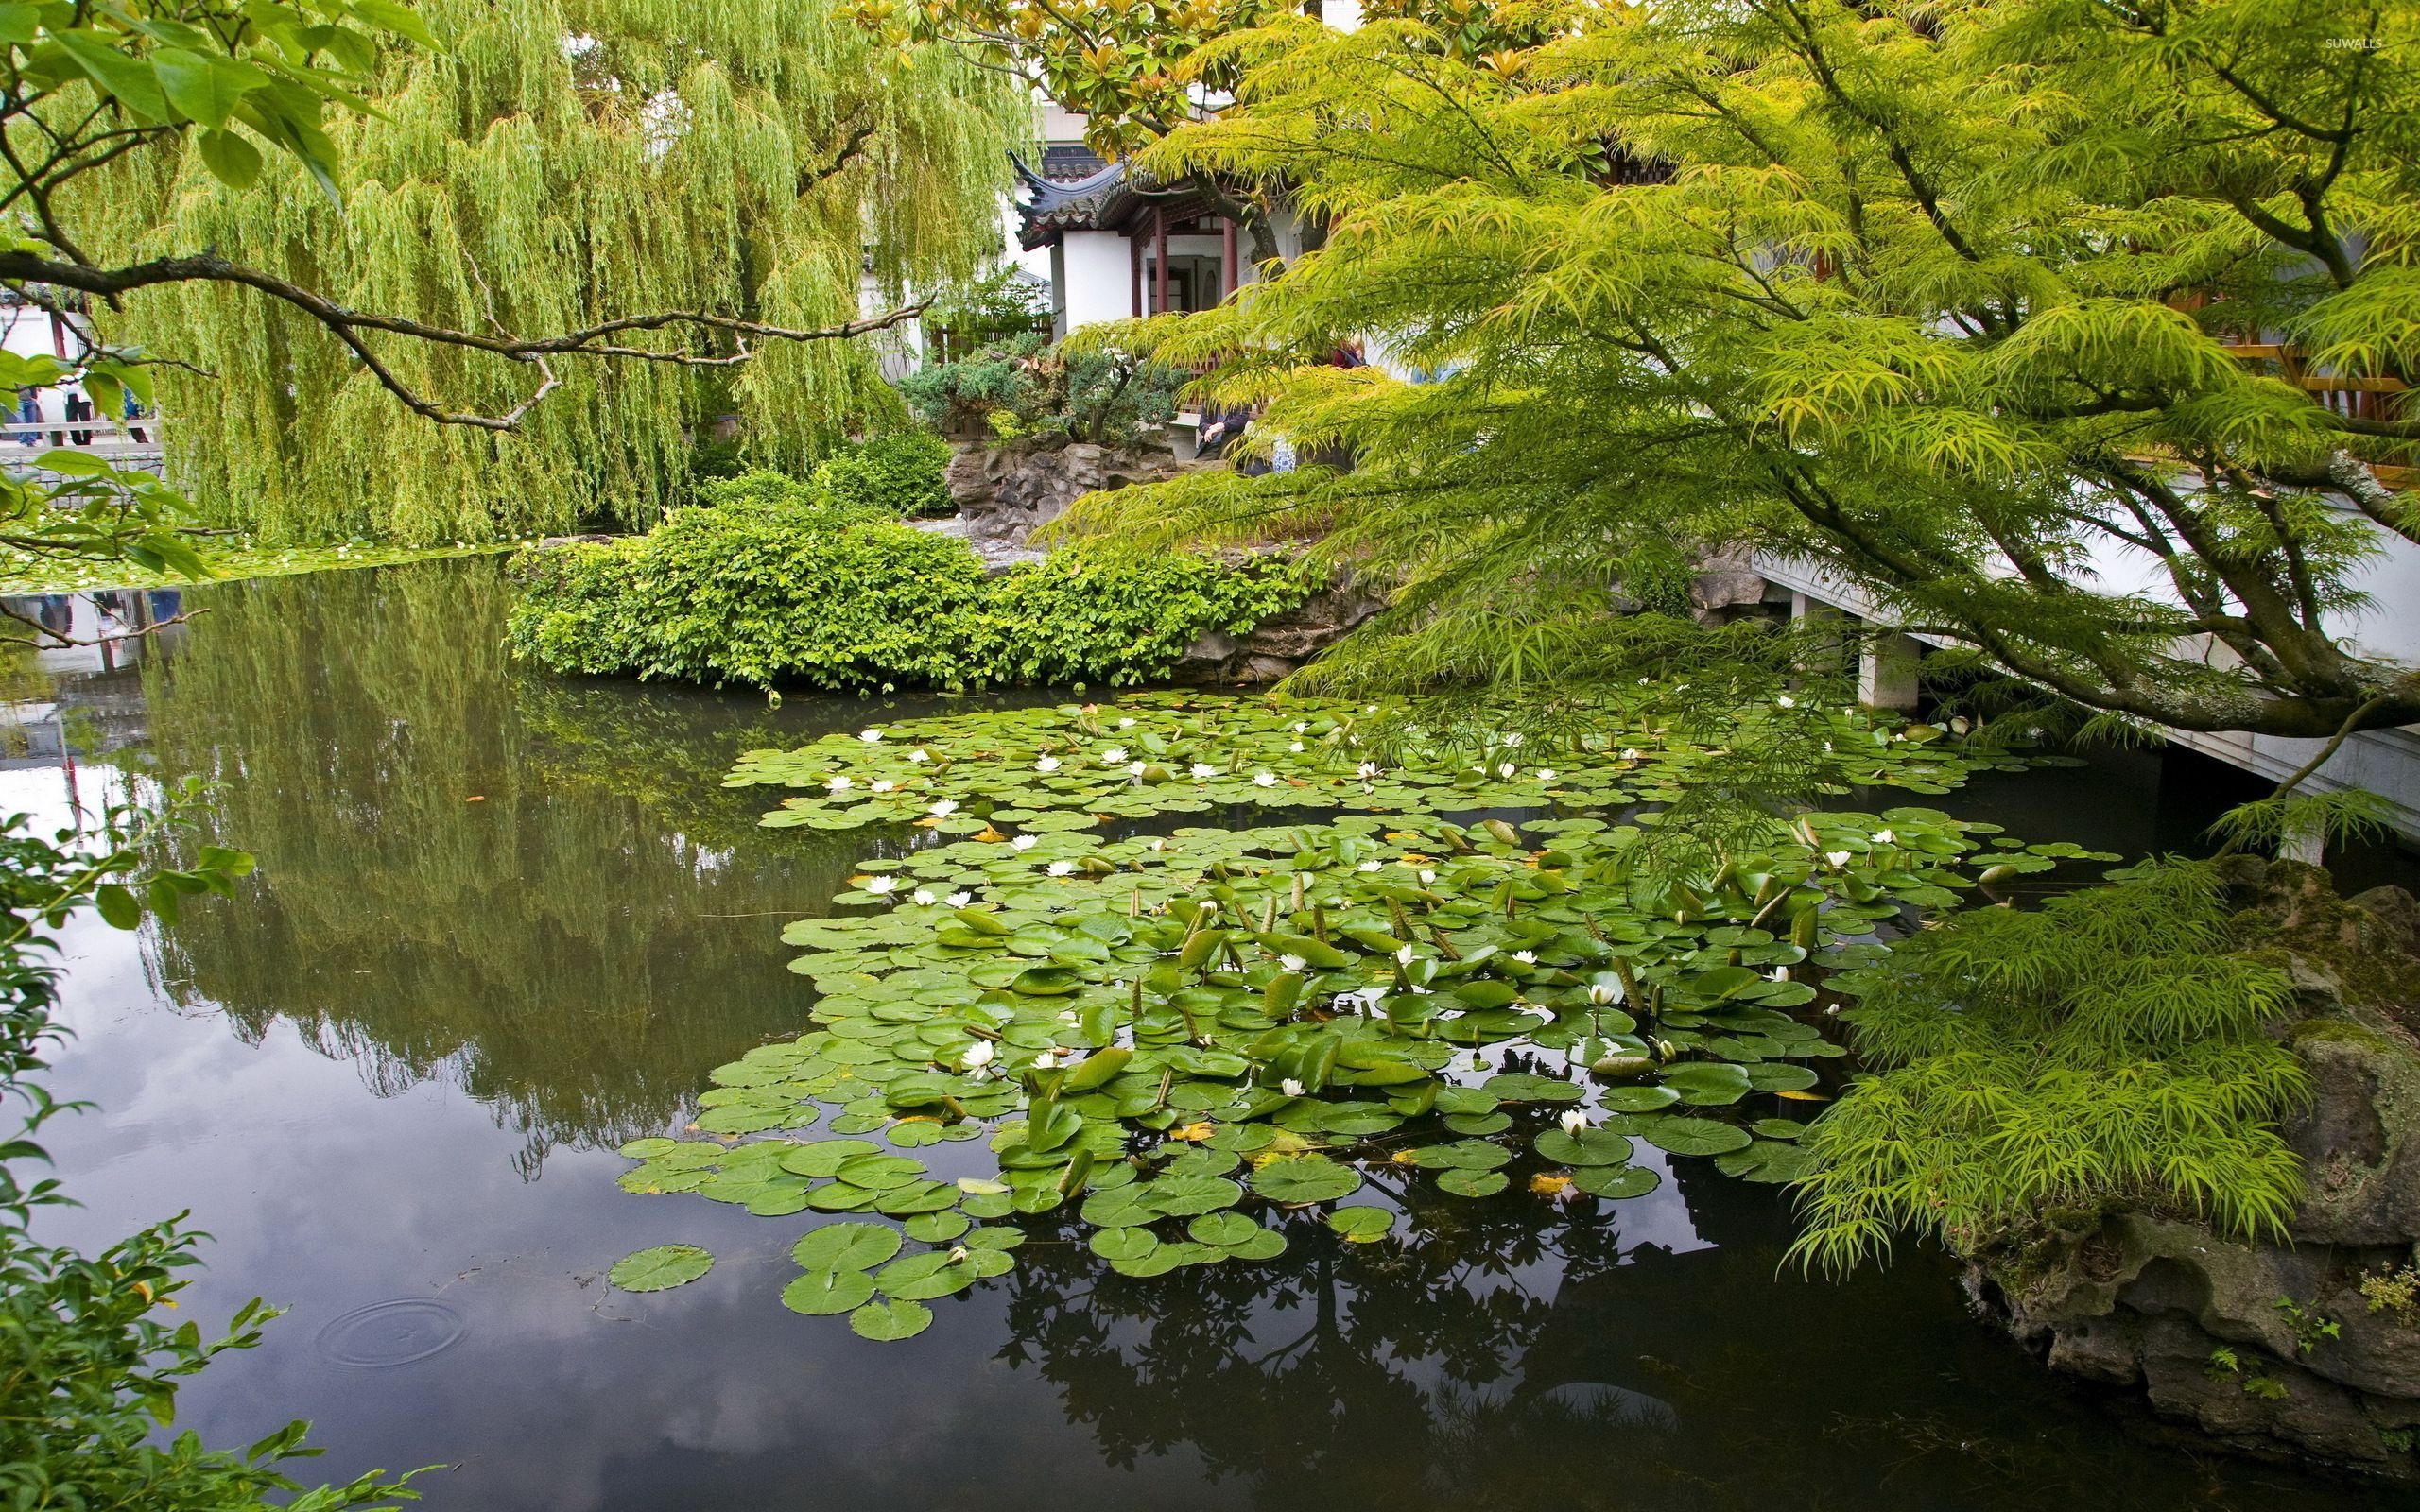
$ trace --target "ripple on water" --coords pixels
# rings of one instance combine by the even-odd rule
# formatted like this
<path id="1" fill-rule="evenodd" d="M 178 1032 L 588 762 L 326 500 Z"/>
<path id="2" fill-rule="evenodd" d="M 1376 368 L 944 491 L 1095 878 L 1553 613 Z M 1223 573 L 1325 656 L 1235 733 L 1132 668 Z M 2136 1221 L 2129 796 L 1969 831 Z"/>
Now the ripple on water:
<path id="1" fill-rule="evenodd" d="M 399 1298 L 370 1304 L 328 1322 L 317 1337 L 320 1355 L 335 1363 L 364 1367 L 385 1367 L 407 1364 L 433 1356 L 458 1341 L 465 1330 L 460 1316 L 441 1302 L 429 1298 Z"/>

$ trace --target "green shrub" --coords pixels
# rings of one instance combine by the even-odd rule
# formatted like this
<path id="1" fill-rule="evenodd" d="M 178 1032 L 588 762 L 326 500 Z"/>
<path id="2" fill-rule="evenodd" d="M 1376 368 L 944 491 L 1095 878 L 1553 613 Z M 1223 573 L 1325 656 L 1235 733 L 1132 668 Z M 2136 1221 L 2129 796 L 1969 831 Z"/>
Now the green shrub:
<path id="1" fill-rule="evenodd" d="M 2108 885 L 2053 899 L 2037 910 L 1973 908 L 1888 947 L 1852 948 L 1866 956 L 1826 984 L 1854 1001 L 1841 1016 L 1856 1028 L 1855 1049 L 1876 1072 L 1857 1078 L 1806 1137 L 1814 1170 L 1800 1186 L 1807 1225 L 1792 1254 L 1835 1271 L 1878 1256 L 1903 1232 L 1940 1240 L 1954 1252 L 1971 1253 L 2052 1207 L 2137 1206 L 2197 1213 L 2232 1234 L 2277 1236 L 2301 1192 L 2301 1168 L 2277 1125 L 2308 1092 L 2305 1067 L 2265 1031 L 2291 1005 L 2291 981 L 2275 966 L 2233 949 L 2218 883 L 2207 865 L 2170 862 L 2115 874 Z"/>
<path id="2" fill-rule="evenodd" d="M 1113 561 L 1068 550 L 991 578 L 963 542 L 896 524 L 869 522 L 837 506 L 682 509 L 648 537 L 523 553 L 514 562 L 522 591 L 508 629 L 515 652 L 557 673 L 637 676 L 768 687 L 787 683 L 854 692 L 922 686 L 960 687 L 1038 682 L 1131 684 L 1165 675 L 1193 640 L 1209 631 L 1238 632 L 1306 597 L 1309 578 L 1295 564 L 1269 561 L 1236 568 L 1190 555 Z"/>
<path id="3" fill-rule="evenodd" d="M 952 433 L 985 431 L 1003 440 L 1046 436 L 1114 445 L 1132 445 L 1146 429 L 1174 416 L 1177 393 L 1191 377 L 1185 370 L 1139 359 L 1119 352 L 1047 346 L 1039 335 L 1022 335 L 981 348 L 962 360 L 927 366 L 898 386 L 912 410 L 928 424 Z"/>
<path id="4" fill-rule="evenodd" d="M 911 430 L 872 439 L 826 460 L 816 471 L 814 483 L 833 505 L 864 507 L 897 519 L 951 513 L 954 507 L 946 483 L 946 471 L 953 453 L 948 443 L 928 431 Z"/>

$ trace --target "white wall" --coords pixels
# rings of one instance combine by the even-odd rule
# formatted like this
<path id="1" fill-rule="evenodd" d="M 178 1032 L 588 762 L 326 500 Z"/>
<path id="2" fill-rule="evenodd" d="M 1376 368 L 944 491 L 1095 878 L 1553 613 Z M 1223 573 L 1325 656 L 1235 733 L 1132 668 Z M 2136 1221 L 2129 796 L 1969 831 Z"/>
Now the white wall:
<path id="1" fill-rule="evenodd" d="M 1060 303 L 1060 326 L 1063 331 L 1099 321 L 1131 318 L 1132 314 L 1132 266 L 1126 238 L 1107 231 L 1068 231 L 1062 235 L 1059 255 L 1053 259 L 1053 280 Z"/>

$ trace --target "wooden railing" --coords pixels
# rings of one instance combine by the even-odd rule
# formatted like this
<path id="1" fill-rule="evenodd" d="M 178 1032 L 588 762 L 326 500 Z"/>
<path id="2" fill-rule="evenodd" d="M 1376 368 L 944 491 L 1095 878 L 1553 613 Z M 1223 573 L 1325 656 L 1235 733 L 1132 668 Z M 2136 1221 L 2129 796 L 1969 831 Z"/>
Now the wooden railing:
<path id="1" fill-rule="evenodd" d="M 2286 344 L 2230 341 L 2226 349 L 2241 362 L 2273 364 L 2284 380 L 2302 389 L 2315 403 L 2344 419 L 2381 421 L 2403 419 L 2416 412 L 2413 405 L 2399 396 L 2410 392 L 2410 386 L 2393 377 L 2351 377 L 2311 372 L 2307 350 Z M 2420 485 L 2420 467 L 2373 462 L 2373 470 L 2388 487 L 2406 488 Z"/>

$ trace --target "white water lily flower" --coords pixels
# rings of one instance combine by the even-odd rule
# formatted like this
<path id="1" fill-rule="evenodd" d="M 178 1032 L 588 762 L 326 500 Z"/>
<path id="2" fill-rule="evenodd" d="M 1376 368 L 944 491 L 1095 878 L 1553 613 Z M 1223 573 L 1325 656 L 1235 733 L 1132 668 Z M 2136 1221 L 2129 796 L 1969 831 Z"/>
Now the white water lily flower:
<path id="1" fill-rule="evenodd" d="M 1039 843 L 1038 836 L 1028 834 L 1020 834 L 1011 841 L 1013 849 L 1020 851 L 1028 850 Z"/>
<path id="2" fill-rule="evenodd" d="M 1506 762 L 1499 765 L 1498 769 L 1498 775 L 1505 779 L 1510 779 L 1515 775 L 1517 768 L 1513 763 Z"/>
<path id="3" fill-rule="evenodd" d="M 1621 753 L 1621 759 L 1625 761 L 1636 761 L 1641 759 L 1641 752 L 1634 747 L 1627 747 Z"/>
<path id="4" fill-rule="evenodd" d="M 1073 1010 L 1064 1010 L 1057 1016 L 1059 1022 L 1063 1024 L 1074 1025 L 1080 1022 L 1078 1014 Z M 1118 982 L 1115 986 L 1122 987 L 1124 982 Z"/>
<path id="5" fill-rule="evenodd" d="M 1375 714 L 1378 711 L 1378 706 L 1374 704 L 1365 705 L 1364 711 L 1365 714 Z"/>
<path id="6" fill-rule="evenodd" d="M 1874 844 L 1886 846 L 1896 844 L 1896 837 L 1893 831 L 1886 828 L 1874 833 L 1871 839 Z"/>
<path id="7" fill-rule="evenodd" d="M 1280 955 L 1279 960 L 1282 969 L 1288 972 L 1300 971 L 1307 965 L 1306 958 L 1294 954 L 1287 954 Z"/>
<path id="8" fill-rule="evenodd" d="M 896 889 L 900 885 L 897 878 L 887 876 L 869 877 L 863 885 L 864 890 L 876 896 L 886 895 Z"/>
<path id="9" fill-rule="evenodd" d="M 1164 851 L 1167 848 L 1167 841 L 1165 837 L 1154 837 L 1147 843 L 1147 849 L 1153 851 Z"/>
<path id="10" fill-rule="evenodd" d="M 969 1252 L 967 1246 L 962 1245 L 954 1246 L 948 1253 L 949 1261 L 952 1264 L 963 1263 L 968 1258 Z"/>
<path id="11" fill-rule="evenodd" d="M 960 1063 L 962 1068 L 971 1071 L 979 1070 L 992 1062 L 996 1053 L 993 1044 L 988 1040 L 977 1040 L 961 1057 Z"/>
<path id="12" fill-rule="evenodd" d="M 970 891 L 960 890 L 948 895 L 943 901 L 951 908 L 962 908 L 971 903 L 973 897 Z"/>
<path id="13" fill-rule="evenodd" d="M 925 749 L 920 747 L 910 750 L 909 759 L 912 763 L 923 764 L 929 762 L 930 758 L 929 753 Z"/>
<path id="14" fill-rule="evenodd" d="M 1136 718 L 1130 716 L 1120 718 L 1117 724 L 1118 729 L 1128 729 L 1133 727 L 1137 722 Z"/>
<path id="15" fill-rule="evenodd" d="M 1537 956 L 1533 951 L 1523 950 L 1514 952 L 1512 958 L 1523 964 L 1531 965 L 1536 964 Z"/>
<path id="16" fill-rule="evenodd" d="M 1140 760 L 1128 763 L 1126 769 L 1130 775 L 1140 777 L 1148 769 L 1149 764 Z"/>
<path id="17" fill-rule="evenodd" d="M 1394 954 L 1396 961 L 1403 965 L 1409 965 L 1413 958 L 1413 947 L 1408 943 L 1399 947 Z"/>
<path id="18" fill-rule="evenodd" d="M 1100 757 L 1104 765 L 1120 765 L 1127 762 L 1129 754 L 1124 747 L 1113 747 L 1104 751 Z"/>
<path id="19" fill-rule="evenodd" d="M 1954 734 L 1962 736 L 1968 733 L 1972 727 L 1968 719 L 1963 716 L 1956 716 L 1950 722 L 1950 727 Z"/>
<path id="20" fill-rule="evenodd" d="M 1374 872 L 1382 869 L 1382 863 L 1373 860 L 1357 864 L 1357 870 L 1362 872 Z"/>
<path id="21" fill-rule="evenodd" d="M 853 785 L 851 779 L 844 775 L 836 775 L 827 780 L 825 785 L 828 791 L 837 794 L 847 790 Z"/>
<path id="22" fill-rule="evenodd" d="M 871 783 L 872 791 L 877 794 L 884 794 L 893 791 L 896 785 L 894 782 L 888 780 L 876 780 Z"/>
<path id="23" fill-rule="evenodd" d="M 1416 875 L 1419 882 L 1424 885 L 1428 885 L 1435 882 L 1437 875 L 1436 870 L 1424 868 L 1417 871 Z"/>
<path id="24" fill-rule="evenodd" d="M 1380 774 L 1381 769 L 1377 764 L 1373 762 L 1364 762 L 1359 765 L 1357 770 L 1359 777 L 1364 780 L 1374 779 Z"/>
<path id="25" fill-rule="evenodd" d="M 1062 764 L 1059 758 L 1049 755 L 1044 755 L 1038 759 L 1035 765 L 1038 771 L 1046 774 L 1058 770 Z"/>
<path id="26" fill-rule="evenodd" d="M 1777 707 L 1787 710 L 1795 707 L 1795 699 L 1784 694 L 1775 699 Z"/>
<path id="27" fill-rule="evenodd" d="M 1535 773 L 1539 782 L 1547 782 L 1554 781 L 1558 774 L 1553 768 L 1541 768 Z"/>
<path id="28" fill-rule="evenodd" d="M 879 743 L 884 737 L 882 730 L 876 728 L 870 728 L 861 731 L 858 738 L 863 742 L 870 744 Z"/>
<path id="29" fill-rule="evenodd" d="M 1031 1063 L 1034 1068 L 1044 1070 L 1054 1069 L 1059 1065 L 1058 1057 L 1050 1052 L 1046 1051 L 1036 1054 Z"/>
<path id="30" fill-rule="evenodd" d="M 1592 1005 L 1600 1007 L 1617 1005 L 1624 1000 L 1626 989 L 1617 978 L 1611 982 L 1599 982 L 1591 984 L 1587 990 L 1587 999 Z"/>
<path id="31" fill-rule="evenodd" d="M 1503 741 L 1504 746 L 1509 748 L 1516 748 L 1524 743 L 1525 737 L 1518 731 L 1504 734 Z"/>
<path id="32" fill-rule="evenodd" d="M 1275 775 L 1270 772 L 1265 771 L 1255 774 L 1253 780 L 1253 785 L 1265 788 L 1276 786 L 1278 780 Z"/>
<path id="33" fill-rule="evenodd" d="M 1292 726 L 1293 732 L 1302 733 L 1307 731 L 1307 721 L 1298 721 Z"/>
<path id="34" fill-rule="evenodd" d="M 929 905 L 937 902 L 936 895 L 928 889 L 919 888 L 911 896 L 911 901 L 915 903 L 921 905 Z"/>
<path id="35" fill-rule="evenodd" d="M 1191 776 L 1198 780 L 1205 780 L 1216 775 L 1218 769 L 1210 764 L 1198 762 L 1191 765 L 1189 770 Z"/>
<path id="36" fill-rule="evenodd" d="M 1305 1095 L 1306 1089 L 1301 1081 L 1291 1078 L 1285 1078 L 1280 1085 L 1280 1091 L 1288 1097 L 1298 1098 Z"/>
<path id="37" fill-rule="evenodd" d="M 1566 1111 L 1560 1115 L 1559 1122 L 1562 1127 L 1566 1134 L 1575 1138 L 1583 1130 L 1589 1126 L 1589 1121 L 1585 1114 L 1575 1109 Z"/>
<path id="38" fill-rule="evenodd" d="M 1305 744 L 1300 740 L 1290 743 L 1288 749 L 1292 752 L 1299 753 L 1305 749 Z"/>
<path id="39" fill-rule="evenodd" d="M 1071 861 L 1063 859 L 1050 862 L 1046 868 L 1047 874 L 1052 877 L 1059 878 L 1070 875 L 1076 870 L 1076 865 Z"/>
<path id="40" fill-rule="evenodd" d="M 1792 980 L 1790 969 L 1786 965 L 1776 967 L 1770 980 L 1786 983 Z"/>
<path id="41" fill-rule="evenodd" d="M 933 802 L 928 811 L 931 817 L 945 818 L 957 812 L 959 805 L 955 800 L 944 799 Z"/>
<path id="42" fill-rule="evenodd" d="M 1844 868 L 1853 858 L 1853 853 L 1846 850 L 1834 850 L 1824 853 L 1824 860 L 1836 868 Z"/>

